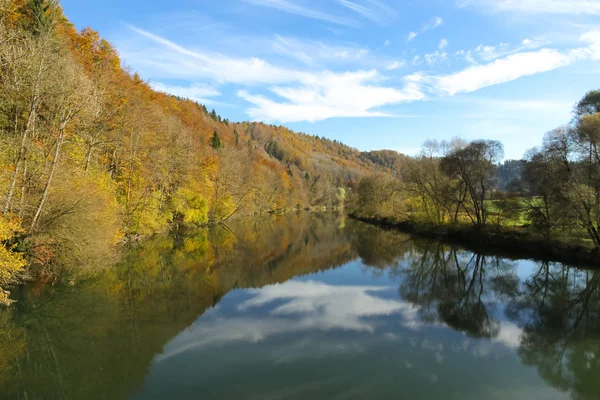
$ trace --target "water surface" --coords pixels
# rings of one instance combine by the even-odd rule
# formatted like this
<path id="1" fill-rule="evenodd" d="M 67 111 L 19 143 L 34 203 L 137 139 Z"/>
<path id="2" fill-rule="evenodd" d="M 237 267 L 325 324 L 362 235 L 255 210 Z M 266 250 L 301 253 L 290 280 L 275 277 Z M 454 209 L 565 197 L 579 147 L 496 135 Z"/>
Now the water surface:
<path id="1" fill-rule="evenodd" d="M 165 236 L 146 242 L 129 252 L 119 265 L 96 278 L 60 286 L 38 282 L 14 293 L 18 302 L 12 310 L 0 313 L 0 399 L 374 399 L 600 399 L 600 296 L 598 290 L 599 274 L 561 264 L 480 255 L 434 241 L 416 239 L 334 216 L 296 216 L 239 222 L 226 229 L 201 230 L 182 236 Z"/>

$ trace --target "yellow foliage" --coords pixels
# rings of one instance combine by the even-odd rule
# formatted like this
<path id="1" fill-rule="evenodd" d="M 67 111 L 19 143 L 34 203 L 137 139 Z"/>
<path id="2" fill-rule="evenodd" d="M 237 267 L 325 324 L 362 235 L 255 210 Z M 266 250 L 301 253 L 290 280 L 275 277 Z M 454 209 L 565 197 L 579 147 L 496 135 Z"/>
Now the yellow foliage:
<path id="1" fill-rule="evenodd" d="M 8 293 L 6 290 L 8 286 L 17 283 L 17 279 L 18 275 L 22 270 L 26 263 L 22 255 L 14 251 L 14 245 L 0 245 L 0 305 L 8 305 L 12 302 L 8 297 Z M 0 243 L 5 243 L 11 240 L 18 234 L 22 232 L 18 219 L 0 214 Z"/>
<path id="2" fill-rule="evenodd" d="M 175 211 L 183 216 L 183 220 L 186 224 L 205 225 L 208 221 L 208 206 L 206 200 L 201 197 L 198 193 L 186 187 L 182 187 L 177 190 L 172 199 L 173 207 Z"/>

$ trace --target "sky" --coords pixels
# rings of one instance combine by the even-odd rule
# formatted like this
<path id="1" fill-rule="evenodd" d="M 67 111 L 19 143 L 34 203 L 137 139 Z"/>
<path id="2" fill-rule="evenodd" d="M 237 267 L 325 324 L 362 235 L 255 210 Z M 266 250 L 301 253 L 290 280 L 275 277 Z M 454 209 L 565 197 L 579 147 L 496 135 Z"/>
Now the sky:
<path id="1" fill-rule="evenodd" d="M 413 155 L 427 139 L 448 140 L 458 136 L 465 140 L 492 139 L 503 142 L 507 159 L 521 158 L 527 149 L 540 145 L 545 133 L 571 120 L 573 105 L 589 90 L 600 88 L 600 0 L 170 0 L 105 0 L 101 2 L 61 0 L 65 13 L 79 30 L 89 25 L 116 46 L 124 64 L 138 73 L 156 89 L 198 101 L 232 121 L 262 121 L 337 140 L 362 150 L 390 149 Z"/>

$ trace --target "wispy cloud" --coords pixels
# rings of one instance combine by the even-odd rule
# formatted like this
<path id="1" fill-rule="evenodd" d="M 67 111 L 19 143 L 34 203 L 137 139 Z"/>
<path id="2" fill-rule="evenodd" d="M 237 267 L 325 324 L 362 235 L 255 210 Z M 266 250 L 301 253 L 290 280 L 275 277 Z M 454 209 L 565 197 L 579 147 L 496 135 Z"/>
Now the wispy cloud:
<path id="1" fill-rule="evenodd" d="M 151 66 L 157 75 L 161 74 L 165 77 L 191 80 L 208 78 L 220 83 L 230 83 L 248 86 L 266 84 L 270 93 L 278 97 L 277 100 L 242 89 L 238 90 L 237 95 L 254 106 L 247 110 L 248 115 L 257 120 L 289 122 L 298 121 L 315 121 L 335 117 L 355 117 L 382 116 L 387 114 L 373 110 L 381 106 L 423 99 L 424 95 L 412 83 L 401 88 L 388 87 L 380 85 L 382 77 L 375 69 L 349 72 L 334 72 L 327 70 L 311 72 L 279 67 L 257 58 L 235 58 L 217 54 L 209 54 L 187 49 L 169 40 L 141 29 L 131 26 L 132 30 L 162 47 L 162 51 L 150 48 L 136 63 Z"/>
<path id="2" fill-rule="evenodd" d="M 270 84 L 302 81 L 310 78 L 310 74 L 300 71 L 283 68 L 273 65 L 266 61 L 258 58 L 238 58 L 225 56 L 217 53 L 208 53 L 188 49 L 162 37 L 133 26 L 129 26 L 133 31 L 159 45 L 159 49 L 149 47 L 143 52 L 138 52 L 135 56 L 139 63 L 150 68 L 160 76 L 167 78 L 181 78 L 190 79 L 206 78 L 215 80 L 219 82 L 225 82 L 241 84 Z"/>
<path id="3" fill-rule="evenodd" d="M 353 26 L 358 24 L 354 21 L 346 18 L 340 17 L 316 10 L 299 5 L 287 0 L 244 0 L 247 2 L 260 6 L 267 7 L 308 18 L 320 20 L 340 25 Z"/>
<path id="4" fill-rule="evenodd" d="M 388 70 L 394 70 L 402 67 L 406 65 L 406 62 L 403 60 L 400 61 L 396 60 L 387 65 L 386 68 Z"/>
<path id="5" fill-rule="evenodd" d="M 309 66 L 321 66 L 322 63 L 332 63 L 355 62 L 361 60 L 369 54 L 369 50 L 365 48 L 356 46 L 342 46 L 328 45 L 320 41 L 304 41 L 291 37 L 284 37 L 277 34 L 272 44 L 273 50 L 277 53 L 289 56 Z"/>
<path id="6" fill-rule="evenodd" d="M 196 101 L 205 104 L 219 104 L 224 105 L 224 103 L 215 100 L 211 97 L 217 97 L 222 94 L 214 87 L 210 85 L 202 83 L 195 83 L 188 86 L 169 85 L 158 82 L 156 83 L 151 83 L 152 88 L 158 91 L 171 94 Z"/>
<path id="7" fill-rule="evenodd" d="M 381 25 L 387 24 L 396 14 L 392 8 L 380 1 L 374 0 L 363 0 L 362 4 L 353 1 L 345 0 L 338 0 L 338 3 L 347 8 L 357 13 L 363 17 Z"/>
<path id="8" fill-rule="evenodd" d="M 495 12 L 508 12 L 534 14 L 553 14 L 582 15 L 586 14 L 593 15 L 600 15 L 600 1 L 596 0 L 461 0 L 457 3 L 463 7 L 470 6 L 474 6 Z"/>
<path id="9" fill-rule="evenodd" d="M 459 50 L 454 53 L 454 57 L 455 56 L 465 57 L 463 58 L 470 64 L 476 64 L 476 62 L 472 54 L 472 51 L 470 50 Z"/>
<path id="10" fill-rule="evenodd" d="M 422 77 L 421 82 L 430 82 L 434 89 L 449 95 L 472 92 L 488 86 L 509 82 L 527 76 L 549 71 L 566 66 L 581 60 L 594 59 L 600 59 L 600 32 L 592 32 L 581 36 L 581 40 L 590 43 L 588 47 L 577 48 L 562 52 L 554 49 L 543 49 L 536 51 L 523 52 L 509 55 L 495 60 L 487 64 L 472 66 L 456 73 L 428 78 Z"/>
<path id="11" fill-rule="evenodd" d="M 416 85 L 409 83 L 400 89 L 389 87 L 378 86 L 376 83 L 380 77 L 375 70 L 344 73 L 334 73 L 327 71 L 317 74 L 313 82 L 302 84 L 298 86 L 276 87 L 270 88 L 271 92 L 284 100 L 283 102 L 261 95 L 252 94 L 245 90 L 240 90 L 237 95 L 255 106 L 246 111 L 253 119 L 260 120 L 288 122 L 301 121 L 313 122 L 334 117 L 368 117 L 385 116 L 390 114 L 372 110 L 382 106 L 424 99 L 424 95 Z"/>
<path id="12" fill-rule="evenodd" d="M 408 41 L 410 41 L 417 37 L 418 35 L 441 26 L 443 23 L 443 19 L 438 16 L 433 18 L 428 22 L 423 25 L 418 33 L 416 32 L 410 32 L 408 36 Z"/>
<path id="13" fill-rule="evenodd" d="M 246 111 L 251 118 L 258 120 L 287 122 L 302 121 L 316 121 L 337 117 L 370 117 L 391 115 L 381 107 L 425 99 L 473 92 L 486 87 L 553 70 L 583 60 L 600 60 L 600 32 L 590 32 L 581 36 L 582 46 L 564 50 L 544 48 L 535 51 L 527 50 L 499 57 L 494 56 L 488 61 L 446 74 L 429 74 L 419 72 L 406 76 L 394 76 L 405 61 L 391 59 L 381 64 L 381 72 L 374 68 L 344 71 L 286 68 L 258 58 L 241 58 L 189 49 L 160 36 L 135 27 L 129 27 L 146 41 L 136 43 L 137 53 L 125 57 L 135 57 L 135 65 L 147 68 L 154 81 L 177 79 L 189 82 L 211 82 L 180 87 L 157 83 L 157 89 L 191 98 L 208 100 L 219 95 L 219 86 L 225 84 L 237 85 L 236 92 L 238 97 L 251 104 Z M 350 50 L 317 43 L 308 44 L 277 36 L 275 41 L 292 57 L 309 66 L 314 65 L 314 48 L 320 48 L 323 53 L 333 52 L 333 56 L 360 58 L 364 52 L 358 48 Z M 417 54 L 411 63 L 416 66 L 426 62 L 430 66 L 447 58 L 447 54 L 439 49 L 420 58 Z M 464 52 L 463 56 L 470 57 L 470 52 Z"/>
<path id="14" fill-rule="evenodd" d="M 440 41 L 438 48 L 441 50 L 442 50 L 448 46 L 448 40 L 444 38 L 443 37 Z"/>
<path id="15" fill-rule="evenodd" d="M 428 65 L 432 66 L 433 65 L 439 62 L 444 62 L 447 58 L 447 53 L 442 51 L 437 50 L 433 52 L 428 54 L 424 54 L 424 58 Z"/>

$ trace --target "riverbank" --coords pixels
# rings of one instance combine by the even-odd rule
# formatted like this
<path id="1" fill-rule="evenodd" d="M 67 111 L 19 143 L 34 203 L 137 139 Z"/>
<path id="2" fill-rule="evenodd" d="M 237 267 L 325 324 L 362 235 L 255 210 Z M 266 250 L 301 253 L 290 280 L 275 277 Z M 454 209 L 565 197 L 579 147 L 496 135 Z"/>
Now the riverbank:
<path id="1" fill-rule="evenodd" d="M 481 230 L 466 226 L 460 226 L 456 227 L 418 224 L 411 222 L 400 222 L 387 219 L 364 218 L 353 214 L 348 214 L 350 218 L 386 229 L 390 229 L 412 234 L 416 236 L 434 239 L 444 242 L 451 243 L 482 254 L 493 254 L 512 259 L 533 259 L 545 261 L 552 261 L 573 264 L 583 267 L 600 268 L 600 253 L 596 250 L 580 245 L 575 245 L 556 240 L 544 240 L 529 233 L 512 229 L 497 230 L 492 228 Z"/>

